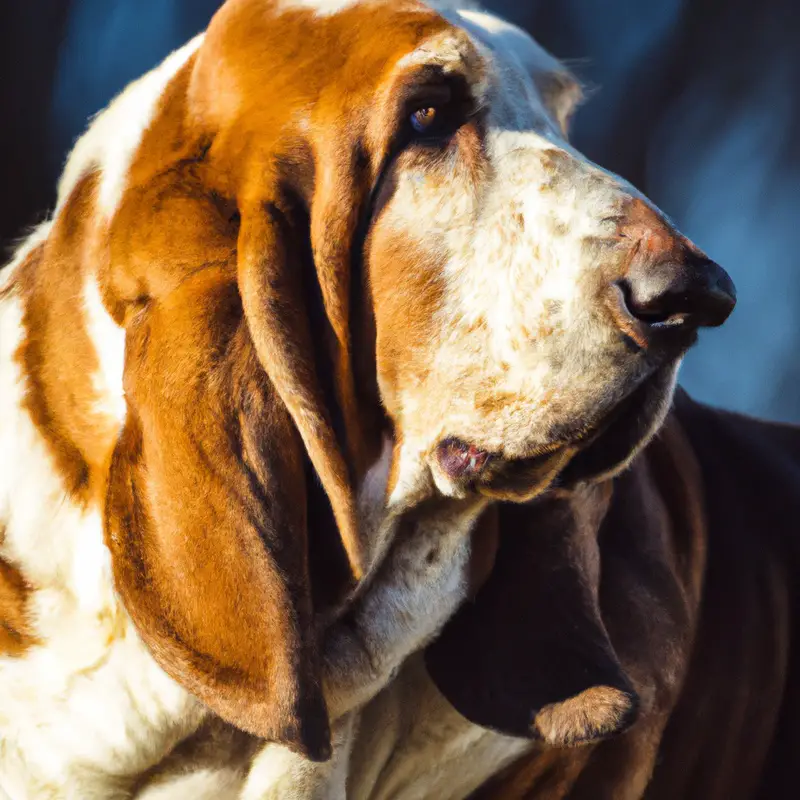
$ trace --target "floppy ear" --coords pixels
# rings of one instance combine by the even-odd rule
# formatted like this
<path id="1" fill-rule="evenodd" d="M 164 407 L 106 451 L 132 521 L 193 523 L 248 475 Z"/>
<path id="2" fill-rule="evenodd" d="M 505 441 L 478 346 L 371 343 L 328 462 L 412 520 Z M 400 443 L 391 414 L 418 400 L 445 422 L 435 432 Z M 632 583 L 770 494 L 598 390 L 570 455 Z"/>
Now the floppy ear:
<path id="1" fill-rule="evenodd" d="M 256 185 L 242 208 L 238 252 L 238 276 L 245 314 L 258 358 L 291 415 L 329 499 L 354 578 L 362 578 L 366 556 L 356 514 L 354 485 L 367 467 L 366 443 L 368 438 L 359 417 L 355 393 L 350 332 L 351 251 L 365 192 L 359 187 L 350 142 L 341 142 L 339 147 L 321 156 L 326 168 L 320 170 L 310 210 L 309 231 L 291 231 L 297 221 L 287 200 L 263 200 Z M 306 300 L 310 287 L 304 287 L 300 266 L 301 253 L 287 251 L 287 242 L 310 237 L 312 263 L 327 325 L 320 335 L 328 352 L 320 354 L 312 342 Z M 322 357 L 332 365 L 333 397 L 340 424 L 337 435 L 315 366 L 315 359 Z"/>
<path id="2" fill-rule="evenodd" d="M 187 277 L 165 296 L 152 299 L 127 325 L 126 392 L 130 413 L 111 466 L 107 520 L 117 584 L 138 629 L 164 668 L 224 718 L 261 737 L 290 744 L 315 759 L 329 752 L 328 718 L 319 685 L 308 569 L 304 454 L 308 456 L 326 492 L 354 578 L 362 577 L 364 554 L 352 490 L 365 461 L 355 395 L 349 327 L 350 249 L 362 203 L 355 166 L 342 158 L 353 149 L 342 142 L 337 159 L 327 158 L 311 201 L 309 224 L 297 199 L 276 188 L 282 183 L 268 168 L 251 168 L 253 184 L 240 193 L 236 267 L 206 268 Z M 318 292 L 325 325 L 312 333 L 309 304 Z M 333 365 L 331 386 L 323 385 L 320 361 Z"/>
<path id="3" fill-rule="evenodd" d="M 571 119 L 584 97 L 584 93 L 580 83 L 570 72 L 563 68 L 534 72 L 533 78 L 546 109 L 557 123 L 565 137 L 569 135 Z"/>
<path id="4" fill-rule="evenodd" d="M 595 536 L 599 487 L 590 487 L 591 502 L 577 503 L 566 498 L 548 499 L 533 505 L 500 507 L 500 543 L 491 575 L 472 603 L 464 605 L 425 652 L 429 673 L 446 698 L 471 722 L 506 734 L 543 740 L 552 745 L 566 745 L 597 740 L 625 729 L 634 719 L 639 701 L 620 665 L 600 616 L 597 594 L 599 564 Z"/>
<path id="5" fill-rule="evenodd" d="M 260 363 L 272 381 L 296 425 L 310 458 L 328 495 L 354 576 L 360 579 L 363 569 L 363 554 L 355 513 L 352 480 L 327 411 L 316 369 L 299 265 L 288 266 L 287 239 L 291 225 L 288 216 L 275 204 L 243 210 L 239 246 L 239 283 L 246 319 Z"/>
<path id="6" fill-rule="evenodd" d="M 303 444 L 290 416 L 260 364 L 244 315 L 233 268 L 213 267 L 192 274 L 165 297 L 151 301 L 128 322 L 126 346 L 125 387 L 129 414 L 112 458 L 107 496 L 106 530 L 113 561 L 116 586 L 140 634 L 161 667 L 225 719 L 257 736 L 287 744 L 314 759 L 326 758 L 330 751 L 327 711 L 321 691 L 315 646 L 306 551 L 306 507 Z"/>

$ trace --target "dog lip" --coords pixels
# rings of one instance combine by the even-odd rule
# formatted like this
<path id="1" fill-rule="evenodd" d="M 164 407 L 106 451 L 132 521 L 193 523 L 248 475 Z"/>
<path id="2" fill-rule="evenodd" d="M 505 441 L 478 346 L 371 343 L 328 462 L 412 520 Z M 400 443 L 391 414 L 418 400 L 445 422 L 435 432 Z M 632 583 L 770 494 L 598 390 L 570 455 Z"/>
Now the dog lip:
<path id="1" fill-rule="evenodd" d="M 434 452 L 440 473 L 462 491 L 482 485 L 491 488 L 494 480 L 513 479 L 513 476 L 537 471 L 566 449 L 571 449 L 573 454 L 548 484 L 556 489 L 570 473 L 573 460 L 592 448 L 621 418 L 636 408 L 647 389 L 650 375 L 635 386 L 603 414 L 583 425 L 559 432 L 554 441 L 536 448 L 528 454 L 512 457 L 500 452 L 492 452 L 455 436 L 448 436 L 437 445 Z"/>
<path id="2" fill-rule="evenodd" d="M 593 426 L 580 443 L 580 447 L 557 477 L 553 485 L 560 487 L 573 484 L 592 477 L 598 470 L 596 466 L 598 447 L 606 448 L 609 443 L 609 437 L 615 438 L 619 432 L 619 427 L 625 417 L 632 431 L 640 427 L 648 415 L 642 416 L 648 407 L 648 398 L 658 381 L 660 370 L 656 370 L 637 385 L 628 393 L 599 420 Z M 631 448 L 635 448 L 641 441 L 641 435 L 635 435 L 626 449 L 626 453 L 620 453 L 620 464 L 630 455 Z M 600 474 L 607 472 L 608 467 L 599 470 Z M 626 434 L 623 439 L 629 438 Z"/>
<path id="3" fill-rule="evenodd" d="M 436 457 L 441 468 L 448 477 L 454 480 L 470 480 L 476 478 L 482 473 L 493 457 L 488 451 L 466 442 L 456 437 L 448 437 L 439 444 L 436 449 Z"/>
<path id="4" fill-rule="evenodd" d="M 584 449 L 590 446 L 612 426 L 618 419 L 635 406 L 638 401 L 640 390 L 645 391 L 646 380 L 634 388 L 621 399 L 588 429 L 585 434 L 576 439 L 573 444 Z"/>

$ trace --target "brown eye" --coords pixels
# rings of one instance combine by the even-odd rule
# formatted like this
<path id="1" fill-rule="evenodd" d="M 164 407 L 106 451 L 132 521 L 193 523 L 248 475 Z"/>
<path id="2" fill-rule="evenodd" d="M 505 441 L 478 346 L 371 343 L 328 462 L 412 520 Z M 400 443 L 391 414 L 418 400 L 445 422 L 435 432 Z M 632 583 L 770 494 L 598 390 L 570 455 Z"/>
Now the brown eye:
<path id="1" fill-rule="evenodd" d="M 419 133 L 425 133 L 431 128 L 437 117 L 437 109 L 433 107 L 427 107 L 416 110 L 410 117 L 410 122 L 415 131 Z"/>

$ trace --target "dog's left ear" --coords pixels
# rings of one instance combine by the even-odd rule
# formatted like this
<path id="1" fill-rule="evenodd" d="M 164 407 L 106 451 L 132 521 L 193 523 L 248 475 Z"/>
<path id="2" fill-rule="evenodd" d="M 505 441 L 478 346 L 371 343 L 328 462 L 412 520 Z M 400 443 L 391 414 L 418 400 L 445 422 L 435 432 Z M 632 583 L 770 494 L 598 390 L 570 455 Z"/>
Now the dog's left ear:
<path id="1" fill-rule="evenodd" d="M 569 71 L 561 68 L 533 73 L 533 78 L 546 109 L 558 125 L 565 137 L 569 134 L 571 122 L 575 112 L 584 98 L 584 94 L 581 84 Z"/>
<path id="2" fill-rule="evenodd" d="M 530 505 L 500 507 L 500 542 L 492 573 L 473 601 L 463 606 L 425 653 L 428 669 L 435 683 L 456 709 L 473 723 L 509 735 L 542 740 L 553 745 L 568 745 L 599 740 L 624 730 L 635 718 L 639 700 L 622 668 L 601 619 L 598 602 L 599 556 L 595 537 L 600 509 L 606 507 L 605 487 L 588 487 L 582 497 L 550 499 Z"/>

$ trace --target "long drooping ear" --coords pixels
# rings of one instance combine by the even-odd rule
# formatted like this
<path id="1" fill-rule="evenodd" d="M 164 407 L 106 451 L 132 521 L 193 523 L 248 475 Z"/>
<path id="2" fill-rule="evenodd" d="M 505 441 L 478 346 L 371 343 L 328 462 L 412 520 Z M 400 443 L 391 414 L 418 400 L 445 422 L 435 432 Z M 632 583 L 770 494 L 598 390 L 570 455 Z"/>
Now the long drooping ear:
<path id="1" fill-rule="evenodd" d="M 474 723 L 510 735 L 543 740 L 558 746 L 597 740 L 623 730 L 635 718 L 638 700 L 620 665 L 600 616 L 597 594 L 599 565 L 595 538 L 597 502 L 604 507 L 600 486 L 586 489 L 593 496 L 577 503 L 566 498 L 550 499 L 531 506 L 505 506 L 500 508 L 500 542 L 491 576 L 474 601 L 463 606 L 425 653 L 428 669 L 437 686 L 458 711 Z"/>
<path id="2" fill-rule="evenodd" d="M 365 565 L 364 544 L 356 515 L 354 485 L 366 468 L 365 439 L 356 403 L 350 332 L 351 251 L 364 195 L 357 185 L 355 167 L 342 155 L 351 153 L 350 143 L 342 142 L 338 153 L 323 153 L 319 157 L 325 164 L 319 171 L 309 213 L 310 232 L 294 230 L 293 213 L 278 201 L 265 201 L 255 192 L 254 199 L 243 204 L 238 249 L 238 276 L 245 314 L 259 360 L 289 411 L 331 503 L 338 529 L 355 578 L 361 578 Z M 310 235 L 310 257 L 327 324 L 321 336 L 324 353 L 315 348 L 308 322 L 307 298 L 312 287 L 303 285 L 302 255 L 287 244 Z M 337 436 L 315 364 L 322 357 L 330 364 L 335 404 L 341 424 Z"/>
<path id="3" fill-rule="evenodd" d="M 307 563 L 306 498 L 303 445 L 289 413 L 263 370 L 245 318 L 233 268 L 213 267 L 194 273 L 163 298 L 152 299 L 127 325 L 125 380 L 128 415 L 112 459 L 107 497 L 106 528 L 117 588 L 142 638 L 162 667 L 221 716 L 245 730 L 272 741 L 283 742 L 316 760 L 328 757 L 330 750 L 328 718 L 319 680 Z M 300 360 L 293 367 L 301 377 L 306 366 Z M 249 293 L 249 304 L 264 295 Z"/>

